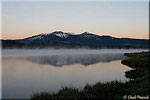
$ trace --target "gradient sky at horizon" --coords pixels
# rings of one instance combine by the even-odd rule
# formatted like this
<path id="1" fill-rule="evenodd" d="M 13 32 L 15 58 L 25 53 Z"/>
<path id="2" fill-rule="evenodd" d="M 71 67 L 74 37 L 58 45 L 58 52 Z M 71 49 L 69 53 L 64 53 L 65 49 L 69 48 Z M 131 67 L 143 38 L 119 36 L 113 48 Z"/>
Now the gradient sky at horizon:
<path id="1" fill-rule="evenodd" d="M 50 33 L 54 31 L 61 31 L 75 33 L 79 34 L 85 31 L 100 35 L 110 35 L 116 37 L 136 38 L 143 39 L 148 39 L 149 37 L 149 27 L 148 22 L 149 18 L 148 9 L 148 2 L 103 2 L 91 2 L 93 1 L 85 2 L 48 2 L 44 1 L 46 2 L 2 2 L 2 39 L 16 39 L 23 38 L 35 35 L 42 33 Z"/>

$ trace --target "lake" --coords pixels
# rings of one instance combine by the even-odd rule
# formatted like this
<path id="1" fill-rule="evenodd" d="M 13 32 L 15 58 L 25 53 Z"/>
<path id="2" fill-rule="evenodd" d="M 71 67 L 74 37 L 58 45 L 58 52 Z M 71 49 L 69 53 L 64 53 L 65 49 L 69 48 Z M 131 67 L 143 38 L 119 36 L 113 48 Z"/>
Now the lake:
<path id="1" fill-rule="evenodd" d="M 14 49 L 12 50 L 2 50 L 2 98 L 5 99 L 13 98 L 18 99 L 28 99 L 34 93 L 46 91 L 51 92 L 56 92 L 63 87 L 67 86 L 82 89 L 87 83 L 90 84 L 94 84 L 97 82 L 107 82 L 111 81 L 116 80 L 124 82 L 129 80 L 125 77 L 125 71 L 131 70 L 131 68 L 127 66 L 121 64 L 121 60 L 127 58 L 122 54 L 132 52 L 148 51 L 147 50 L 137 49 L 99 49 L 95 50 L 81 49 L 73 49 L 69 50 L 65 49 L 61 50 L 50 50 L 46 49 L 36 50 L 20 50 Z"/>

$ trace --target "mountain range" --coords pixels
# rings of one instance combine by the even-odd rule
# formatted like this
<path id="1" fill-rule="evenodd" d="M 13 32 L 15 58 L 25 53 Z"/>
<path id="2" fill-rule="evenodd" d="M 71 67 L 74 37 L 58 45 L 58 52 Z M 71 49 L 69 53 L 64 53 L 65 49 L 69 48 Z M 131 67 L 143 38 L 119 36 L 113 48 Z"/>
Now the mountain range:
<path id="1" fill-rule="evenodd" d="M 48 33 L 42 33 L 38 35 L 33 36 L 22 39 L 10 40 L 2 40 L 2 48 L 149 48 L 149 39 L 141 39 L 123 38 L 118 38 L 110 36 L 101 35 L 103 36 L 101 36 L 87 32 L 82 33 L 80 34 L 68 33 L 60 31 L 54 31 L 56 32 Z"/>

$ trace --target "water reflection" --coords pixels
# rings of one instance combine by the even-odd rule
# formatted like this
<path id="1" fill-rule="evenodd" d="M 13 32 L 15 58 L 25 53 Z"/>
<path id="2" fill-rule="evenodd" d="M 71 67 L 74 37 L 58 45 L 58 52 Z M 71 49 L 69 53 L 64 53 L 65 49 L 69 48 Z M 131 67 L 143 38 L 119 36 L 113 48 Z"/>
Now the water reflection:
<path id="1" fill-rule="evenodd" d="M 125 59 L 124 58 L 123 54 L 117 53 L 110 53 L 108 54 L 84 54 L 64 55 L 34 56 L 19 56 L 2 57 L 2 80 L 3 78 L 2 85 L 2 95 L 3 99 L 13 98 L 18 99 L 22 98 L 23 99 L 29 99 L 32 94 L 37 92 L 46 91 L 54 93 L 52 92 L 57 92 L 62 87 L 67 86 L 71 86 L 73 87 L 82 89 L 87 83 L 91 84 L 95 84 L 97 82 L 106 82 L 116 80 L 121 81 L 123 82 L 129 80 L 123 75 L 125 75 L 125 71 L 127 71 L 131 69 L 131 68 L 121 64 L 121 59 Z M 54 67 L 57 66 L 59 67 Z M 84 67 L 87 66 L 89 67 Z"/>
<path id="2" fill-rule="evenodd" d="M 81 64 L 82 65 L 86 66 L 98 63 L 99 62 L 110 62 L 116 60 L 120 60 L 126 57 L 123 56 L 123 54 L 96 54 L 98 55 L 94 54 L 83 54 L 81 55 L 59 55 L 43 56 L 33 56 L 27 57 L 24 59 L 40 64 L 52 65 L 57 67 L 61 67 L 65 65 Z"/>

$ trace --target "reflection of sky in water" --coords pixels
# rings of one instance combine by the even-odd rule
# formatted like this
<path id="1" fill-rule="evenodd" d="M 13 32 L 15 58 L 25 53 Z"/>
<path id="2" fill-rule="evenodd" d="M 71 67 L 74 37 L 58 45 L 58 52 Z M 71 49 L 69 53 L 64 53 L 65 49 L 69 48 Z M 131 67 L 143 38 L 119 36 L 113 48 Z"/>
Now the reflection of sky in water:
<path id="1" fill-rule="evenodd" d="M 125 81 L 127 80 L 124 75 L 125 75 L 124 71 L 130 70 L 130 68 L 121 64 L 121 59 L 125 58 L 124 57 L 123 54 L 116 54 L 112 53 L 114 54 L 89 54 L 75 55 L 61 55 L 41 56 L 37 56 L 15 57 L 3 57 L 2 60 L 2 68 L 3 74 L 2 79 L 3 77 L 2 86 L 2 93 L 3 98 L 28 98 L 35 92 L 45 91 L 54 92 L 58 91 L 62 86 L 72 86 L 78 88 L 83 88 L 86 83 L 93 84 L 99 81 L 103 82 L 115 80 Z M 54 67 L 54 66 L 58 66 L 59 67 Z"/>

